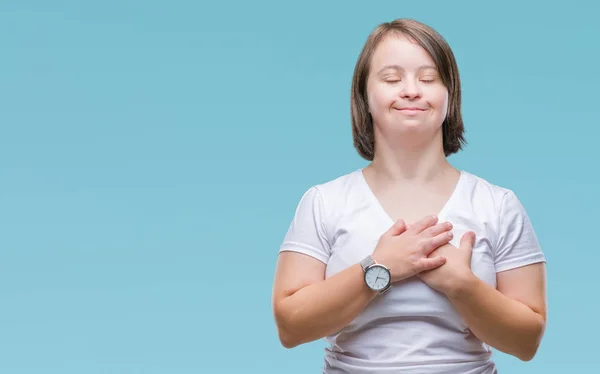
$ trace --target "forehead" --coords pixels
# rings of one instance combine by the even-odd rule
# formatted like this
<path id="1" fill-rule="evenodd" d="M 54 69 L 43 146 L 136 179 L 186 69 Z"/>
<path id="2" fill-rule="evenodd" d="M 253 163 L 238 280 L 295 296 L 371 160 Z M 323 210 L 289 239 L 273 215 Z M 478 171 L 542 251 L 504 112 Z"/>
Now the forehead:
<path id="1" fill-rule="evenodd" d="M 397 65 L 403 69 L 408 70 L 417 70 L 421 67 L 427 65 L 434 67 L 436 66 L 435 62 L 426 50 L 417 43 L 403 35 L 392 34 L 385 37 L 376 48 L 371 59 L 371 72 L 376 73 L 382 68 L 388 65 Z"/>

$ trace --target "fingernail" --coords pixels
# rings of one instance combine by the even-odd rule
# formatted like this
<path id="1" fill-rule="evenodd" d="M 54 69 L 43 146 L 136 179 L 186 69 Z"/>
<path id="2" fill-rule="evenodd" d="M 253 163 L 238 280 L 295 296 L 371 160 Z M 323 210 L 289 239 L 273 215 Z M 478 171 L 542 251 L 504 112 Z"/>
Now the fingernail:
<path id="1" fill-rule="evenodd" d="M 450 239 L 451 238 L 453 237 L 453 233 L 452 232 L 448 232 L 447 235 Z"/>

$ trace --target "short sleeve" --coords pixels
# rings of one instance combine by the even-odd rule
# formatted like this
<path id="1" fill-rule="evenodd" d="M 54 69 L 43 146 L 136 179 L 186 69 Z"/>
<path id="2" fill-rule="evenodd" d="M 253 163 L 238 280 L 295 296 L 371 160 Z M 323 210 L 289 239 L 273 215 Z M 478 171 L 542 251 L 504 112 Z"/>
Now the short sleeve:
<path id="1" fill-rule="evenodd" d="M 495 255 L 495 261 L 496 271 L 499 272 L 535 263 L 546 261 L 535 232 L 531 222 L 525 209 L 515 194 L 509 190 L 503 197 L 500 209 L 498 233 L 498 238 Z"/>
<path id="2" fill-rule="evenodd" d="M 299 252 L 313 257 L 327 264 L 330 255 L 330 244 L 327 238 L 325 226 L 326 215 L 324 210 L 322 198 L 317 187 L 311 187 L 302 197 L 296 209 L 295 214 L 286 234 L 280 247 L 280 252 L 285 251 L 290 251 Z"/>

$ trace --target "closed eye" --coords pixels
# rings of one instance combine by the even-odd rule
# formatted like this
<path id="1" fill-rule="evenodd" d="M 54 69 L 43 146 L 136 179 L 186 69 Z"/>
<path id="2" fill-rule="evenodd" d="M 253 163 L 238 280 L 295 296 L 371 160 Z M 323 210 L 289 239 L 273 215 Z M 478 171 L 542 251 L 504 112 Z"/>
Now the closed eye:
<path id="1" fill-rule="evenodd" d="M 427 83 L 432 83 L 436 81 L 436 78 L 434 77 L 424 77 L 420 79 L 422 82 Z"/>

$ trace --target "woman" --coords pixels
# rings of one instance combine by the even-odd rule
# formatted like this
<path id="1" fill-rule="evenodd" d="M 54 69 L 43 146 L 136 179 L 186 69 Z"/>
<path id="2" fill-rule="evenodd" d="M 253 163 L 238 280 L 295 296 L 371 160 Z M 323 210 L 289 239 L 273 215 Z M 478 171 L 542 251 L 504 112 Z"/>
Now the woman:
<path id="1" fill-rule="evenodd" d="M 446 157 L 459 151 L 464 143 L 459 74 L 452 51 L 443 38 L 429 27 L 413 20 L 403 19 L 379 25 L 369 37 L 358 60 L 352 83 L 351 111 L 354 144 L 359 154 L 371 163 L 367 166 L 311 188 L 303 195 L 280 249 L 273 289 L 273 309 L 281 343 L 289 348 L 324 337 L 330 343 L 325 356 L 324 373 L 497 373 L 491 357 L 491 346 L 527 362 L 533 358 L 540 343 L 546 324 L 545 258 L 526 212 L 513 191 L 492 184 L 473 174 L 452 167 Z"/>

